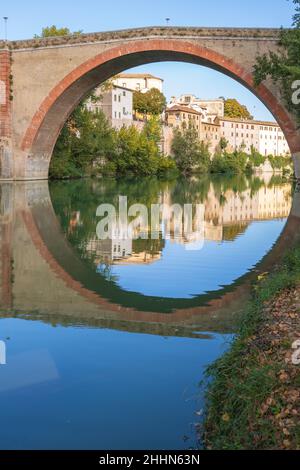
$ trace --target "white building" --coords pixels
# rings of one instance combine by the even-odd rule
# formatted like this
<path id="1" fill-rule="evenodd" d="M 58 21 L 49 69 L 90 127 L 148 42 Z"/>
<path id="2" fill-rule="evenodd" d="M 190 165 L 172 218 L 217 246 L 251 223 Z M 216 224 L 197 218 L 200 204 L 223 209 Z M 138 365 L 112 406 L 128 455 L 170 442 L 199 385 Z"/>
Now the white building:
<path id="1" fill-rule="evenodd" d="M 100 100 L 94 102 L 90 99 L 86 107 L 91 111 L 96 112 L 103 111 L 113 128 L 119 129 L 124 126 L 129 127 L 133 122 L 133 94 L 132 90 L 114 85 L 110 89 L 106 90 L 101 87 L 97 88 L 94 93 Z"/>
<path id="2" fill-rule="evenodd" d="M 213 123 L 216 118 L 220 118 L 224 117 L 224 113 L 225 103 L 222 98 L 213 100 L 205 100 L 197 98 L 194 94 L 183 94 L 179 98 L 173 97 L 171 100 L 170 106 L 179 105 L 187 106 L 191 108 L 202 114 L 204 120 L 209 123 Z"/>
<path id="3" fill-rule="evenodd" d="M 157 89 L 161 92 L 163 92 L 163 85 L 164 81 L 162 79 L 146 73 L 145 74 L 139 73 L 136 74 L 132 73 L 123 73 L 118 75 L 113 79 L 113 83 L 118 86 L 129 89 L 133 91 L 140 91 L 143 93 L 145 93 L 152 89 Z"/>
<path id="4" fill-rule="evenodd" d="M 228 146 L 230 150 L 235 150 L 244 146 L 246 152 L 250 152 L 252 146 L 260 153 L 264 156 L 272 155 L 277 156 L 281 155 L 284 156 L 290 153 L 289 146 L 281 129 L 277 123 L 271 122 L 248 120 L 244 120 L 232 118 L 220 118 L 221 132 L 221 137 L 224 137 L 228 142 Z"/>

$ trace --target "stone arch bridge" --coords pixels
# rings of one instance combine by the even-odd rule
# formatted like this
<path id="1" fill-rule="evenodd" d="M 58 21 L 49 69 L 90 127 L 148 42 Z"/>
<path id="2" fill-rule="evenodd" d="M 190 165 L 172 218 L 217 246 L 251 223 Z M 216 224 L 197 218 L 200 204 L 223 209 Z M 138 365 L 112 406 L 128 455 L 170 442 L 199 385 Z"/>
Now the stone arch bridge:
<path id="1" fill-rule="evenodd" d="M 289 113 L 280 97 L 280 92 L 271 81 L 266 81 L 257 88 L 253 87 L 253 69 L 257 56 L 268 51 L 278 52 L 279 29 L 163 28 L 149 28 L 41 39 L 6 42 L 0 42 L 0 157 L 1 161 L 0 178 L 14 180 L 47 179 L 49 164 L 54 146 L 63 124 L 77 104 L 94 88 L 107 79 L 131 67 L 158 61 L 182 61 L 206 66 L 218 70 L 238 81 L 249 89 L 267 106 L 283 129 L 293 155 L 297 176 L 300 177 L 300 133 L 297 129 L 296 118 Z"/>

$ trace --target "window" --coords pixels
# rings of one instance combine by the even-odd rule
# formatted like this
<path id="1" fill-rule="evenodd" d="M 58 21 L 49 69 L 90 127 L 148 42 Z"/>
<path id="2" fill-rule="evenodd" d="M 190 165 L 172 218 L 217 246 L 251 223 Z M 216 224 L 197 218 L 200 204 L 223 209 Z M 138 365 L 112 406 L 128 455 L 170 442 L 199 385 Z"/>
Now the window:
<path id="1" fill-rule="evenodd" d="M 127 108 L 123 107 L 123 115 L 126 115 L 126 109 Z"/>
<path id="2" fill-rule="evenodd" d="M 121 95 L 119 95 L 118 98 L 119 104 L 121 101 Z"/>
<path id="3" fill-rule="evenodd" d="M 123 94 L 124 98 L 126 95 L 126 91 L 124 89 Z"/>
<path id="4" fill-rule="evenodd" d="M 117 100 L 117 95 L 115 93 L 114 98 L 115 103 Z"/>

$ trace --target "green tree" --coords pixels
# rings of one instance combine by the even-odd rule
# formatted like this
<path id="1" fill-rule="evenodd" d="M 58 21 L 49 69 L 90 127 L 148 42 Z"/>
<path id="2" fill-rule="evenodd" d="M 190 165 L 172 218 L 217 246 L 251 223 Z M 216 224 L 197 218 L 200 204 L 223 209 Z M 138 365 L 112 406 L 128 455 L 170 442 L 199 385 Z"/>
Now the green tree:
<path id="1" fill-rule="evenodd" d="M 265 157 L 256 150 L 254 146 L 251 146 L 251 152 L 249 158 L 249 167 L 259 167 L 265 163 L 266 159 Z"/>
<path id="2" fill-rule="evenodd" d="M 43 38 L 61 36 L 73 35 L 77 35 L 82 33 L 82 31 L 78 31 L 72 33 L 69 28 L 66 27 L 58 28 L 54 25 L 46 27 L 44 29 L 43 27 L 41 35 L 35 35 L 35 38 Z"/>
<path id="3" fill-rule="evenodd" d="M 247 168 L 248 158 L 247 154 L 241 150 L 237 150 L 232 153 L 225 152 L 221 154 L 220 153 L 216 153 L 211 163 L 210 168 L 211 173 L 219 173 L 240 174 L 245 173 Z"/>
<path id="4" fill-rule="evenodd" d="M 166 106 L 167 102 L 165 97 L 158 89 L 154 88 L 147 92 L 143 93 L 139 91 L 134 92 L 133 101 L 133 107 L 135 111 L 143 114 L 159 116 L 164 110 Z"/>
<path id="5" fill-rule="evenodd" d="M 272 78 L 273 82 L 279 85 L 281 89 L 283 98 L 288 109 L 293 112 L 300 123 L 300 109 L 299 105 L 294 103 L 293 96 L 293 86 L 294 82 L 300 79 L 300 0 L 292 0 L 296 7 L 296 11 L 293 20 L 294 29 L 282 30 L 280 35 L 279 44 L 282 48 L 282 52 L 265 54 L 259 57 L 255 66 L 255 73 L 254 71 L 255 83 L 257 86 L 263 81 L 270 77 Z"/>
<path id="6" fill-rule="evenodd" d="M 144 128 L 141 132 L 134 126 L 120 128 L 122 129 L 117 133 L 116 150 L 116 155 L 115 160 L 117 173 L 122 175 L 126 174 L 141 175 L 156 175 L 159 169 L 161 156 L 156 142 L 154 137 L 149 139 L 149 129 Z"/>
<path id="7" fill-rule="evenodd" d="M 81 103 L 74 111 L 64 126 L 56 144 L 50 166 L 50 177 L 54 178 L 73 177 L 78 177 L 87 175 L 97 171 L 103 164 L 105 160 L 112 161 L 115 150 L 115 133 L 111 128 L 105 116 L 102 112 L 98 113 L 92 113 L 86 109 L 85 103 Z"/>
<path id="8" fill-rule="evenodd" d="M 241 104 L 235 99 L 227 99 L 225 102 L 225 107 L 224 114 L 225 112 L 225 117 L 233 118 L 246 119 L 252 119 L 253 117 L 248 110 L 246 106 Z"/>
<path id="9" fill-rule="evenodd" d="M 172 152 L 179 171 L 185 175 L 189 175 L 195 172 L 207 172 L 210 159 L 210 153 L 207 145 L 199 141 L 197 131 L 193 126 L 189 126 L 188 128 L 180 130 L 181 129 L 175 129 L 172 145 Z"/>
<path id="10" fill-rule="evenodd" d="M 293 17 L 293 26 L 297 28 L 300 28 L 300 0 L 293 0 L 293 2 L 295 5 L 295 13 Z"/>

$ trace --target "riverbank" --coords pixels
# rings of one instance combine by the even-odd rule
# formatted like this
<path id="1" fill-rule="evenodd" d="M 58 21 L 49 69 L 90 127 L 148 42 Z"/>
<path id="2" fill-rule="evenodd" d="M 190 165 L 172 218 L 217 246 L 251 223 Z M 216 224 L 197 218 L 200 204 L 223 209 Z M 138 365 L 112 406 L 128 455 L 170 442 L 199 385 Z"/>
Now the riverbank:
<path id="1" fill-rule="evenodd" d="M 259 277 L 253 288 L 253 295 L 240 326 L 240 330 L 229 351 L 206 372 L 211 380 L 207 393 L 207 412 L 204 425 L 204 447 L 209 450 L 237 450 L 241 449 L 254 450 L 268 450 L 275 449 L 300 450 L 300 365 L 293 365 L 292 357 L 295 352 L 292 346 L 300 336 L 300 245 L 288 252 L 278 267 L 272 272 Z"/>

